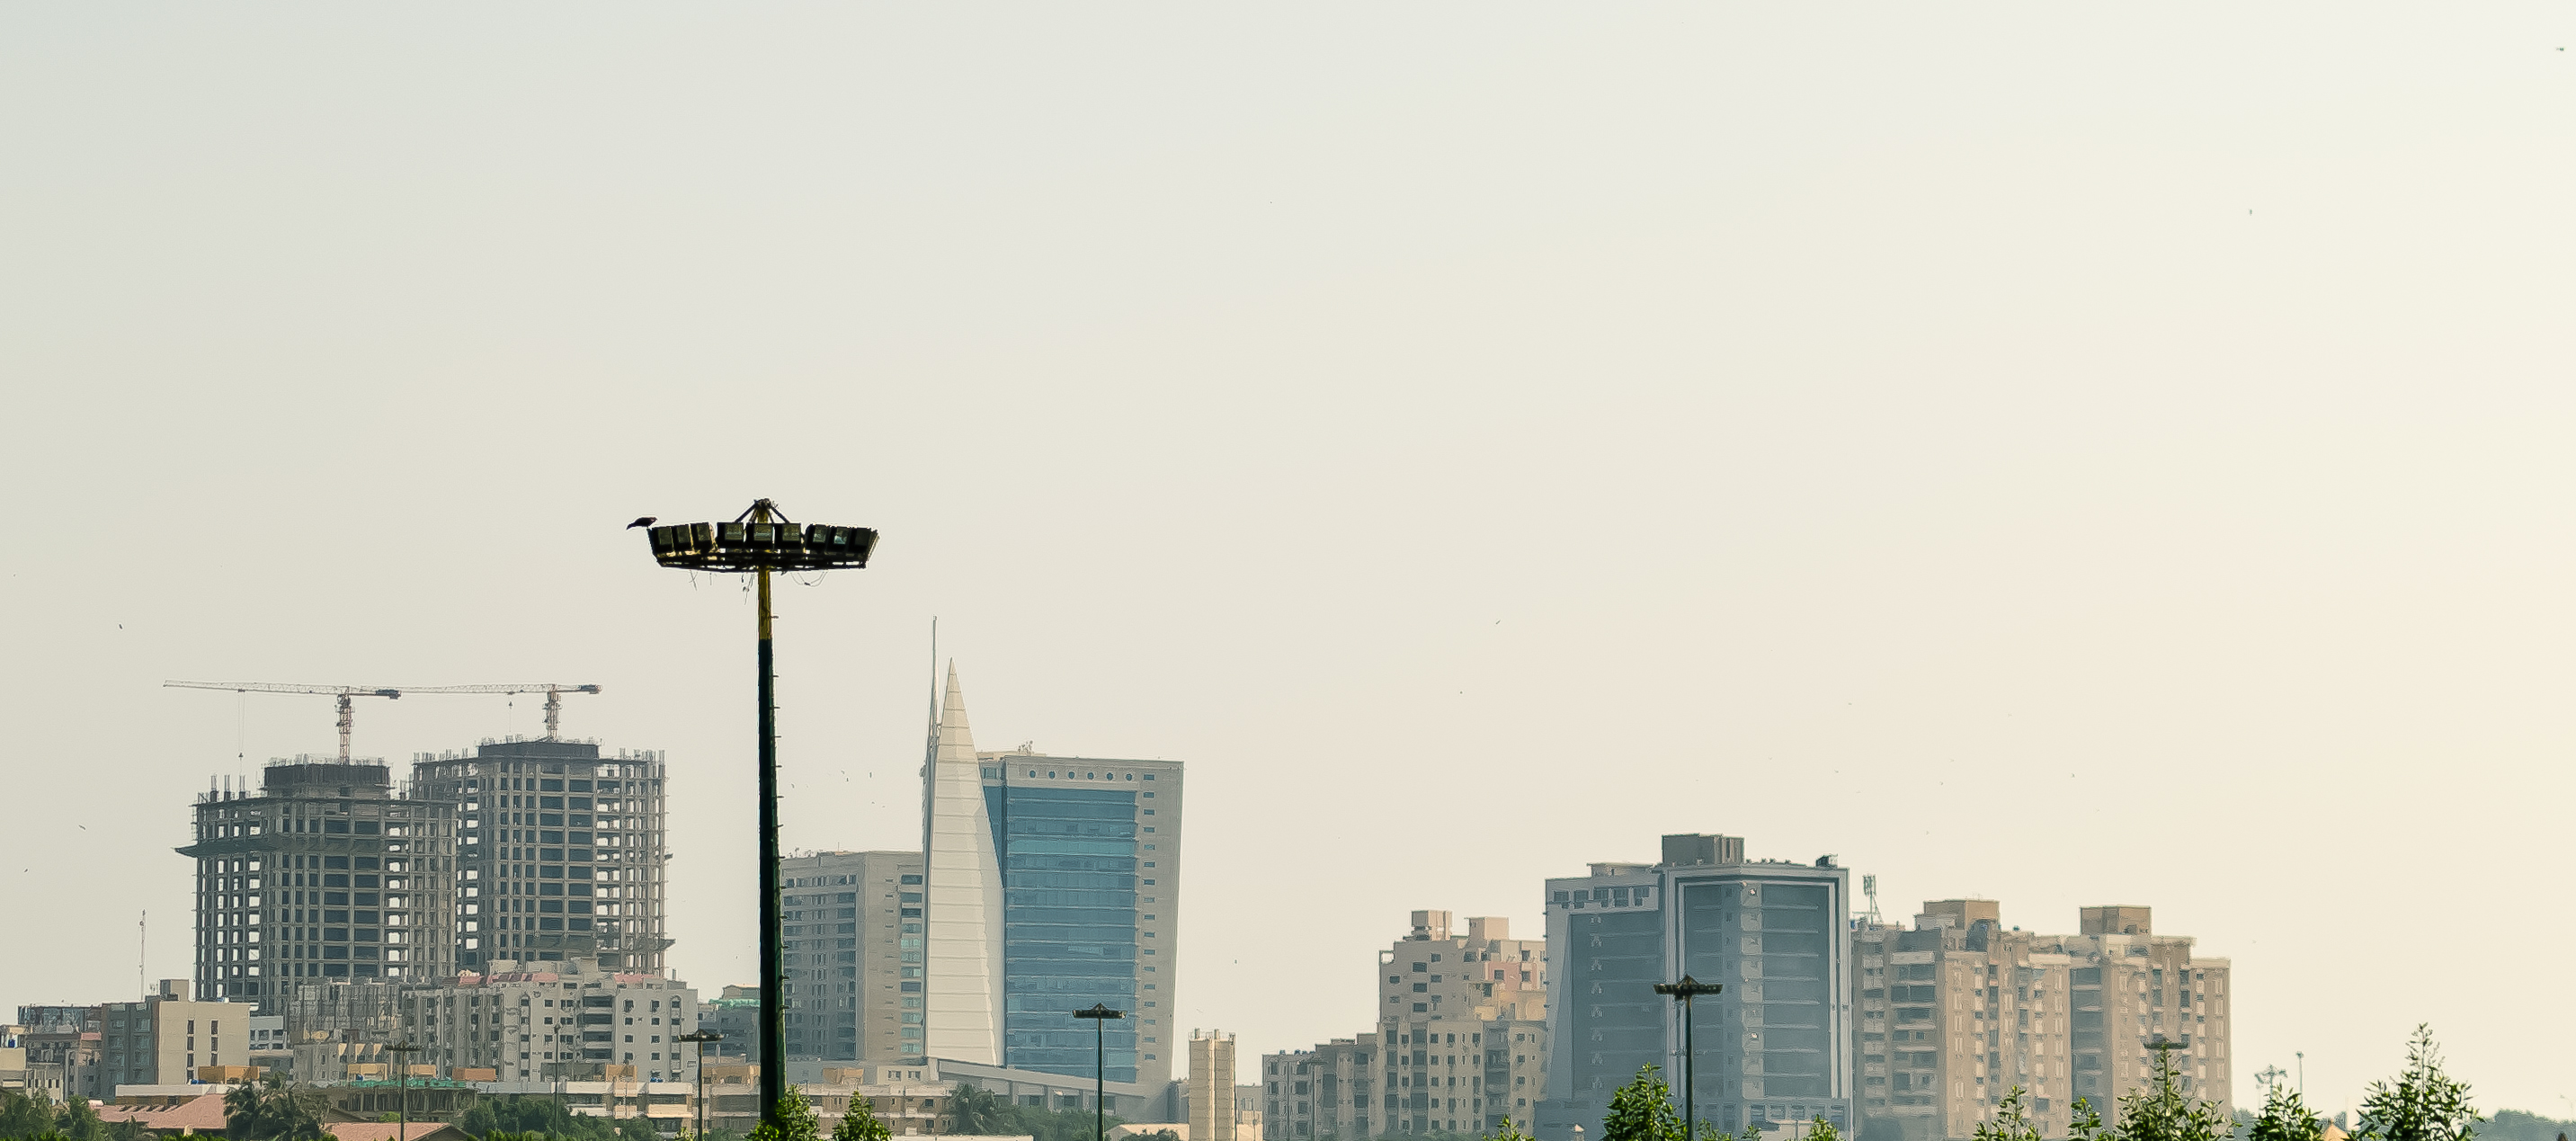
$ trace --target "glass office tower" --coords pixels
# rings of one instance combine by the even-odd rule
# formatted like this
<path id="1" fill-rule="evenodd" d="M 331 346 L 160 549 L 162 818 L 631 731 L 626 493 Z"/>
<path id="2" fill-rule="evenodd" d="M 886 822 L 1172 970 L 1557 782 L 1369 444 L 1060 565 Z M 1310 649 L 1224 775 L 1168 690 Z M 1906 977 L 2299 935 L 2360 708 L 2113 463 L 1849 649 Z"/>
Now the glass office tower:
<path id="1" fill-rule="evenodd" d="M 974 749 L 953 664 L 925 770 L 929 973 L 928 1055 L 1080 1077 L 1094 1073 L 1096 1048 L 1105 1047 L 1106 1080 L 1160 1086 L 1170 1080 L 1173 1055 L 1183 1042 L 1173 1034 L 1183 766 L 1177 762 L 1050 756 L 1027 749 L 979 754 Z M 1128 1013 L 1098 1029 L 1070 1013 L 1099 1003 Z"/>

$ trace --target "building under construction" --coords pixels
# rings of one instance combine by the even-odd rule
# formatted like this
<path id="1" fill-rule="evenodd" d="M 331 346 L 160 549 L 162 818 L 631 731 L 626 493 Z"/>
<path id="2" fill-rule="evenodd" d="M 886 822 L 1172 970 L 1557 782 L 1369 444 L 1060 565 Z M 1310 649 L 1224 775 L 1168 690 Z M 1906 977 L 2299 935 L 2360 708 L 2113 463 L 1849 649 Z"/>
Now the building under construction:
<path id="1" fill-rule="evenodd" d="M 419 796 L 456 805 L 458 825 L 453 885 L 461 906 L 453 934 L 453 961 L 459 969 L 483 970 L 496 961 L 535 963 L 586 960 L 616 972 L 659 974 L 671 943 L 666 926 L 665 764 L 660 752 L 640 751 L 604 756 L 595 740 L 485 740 L 472 752 L 416 756 L 413 785 Z"/>
<path id="2" fill-rule="evenodd" d="M 199 1001 L 236 1000 L 263 1005 L 295 982 L 428 981 L 455 970 L 457 805 L 441 800 L 397 791 L 382 760 L 301 757 L 269 763 L 256 789 L 216 786 L 200 796 L 194 808 L 194 842 L 177 851 L 196 860 L 195 988 Z"/>

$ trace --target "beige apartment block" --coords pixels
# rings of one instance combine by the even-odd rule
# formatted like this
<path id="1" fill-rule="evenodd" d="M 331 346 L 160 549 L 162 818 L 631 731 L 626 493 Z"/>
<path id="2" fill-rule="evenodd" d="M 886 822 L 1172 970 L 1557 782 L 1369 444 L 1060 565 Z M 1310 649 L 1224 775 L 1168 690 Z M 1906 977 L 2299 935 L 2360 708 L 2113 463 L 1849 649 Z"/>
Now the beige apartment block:
<path id="1" fill-rule="evenodd" d="M 422 1048 L 409 1059 L 415 1074 L 455 1077 L 460 1070 L 488 1071 L 496 1081 L 574 1081 L 623 1077 L 630 1081 L 679 1082 L 695 1080 L 695 1053 L 677 1040 L 694 1029 L 699 1005 L 695 992 L 684 983 L 659 975 L 602 969 L 580 960 L 521 963 L 487 959 L 488 974 L 465 973 L 433 987 L 405 988 L 397 997 L 400 1036 Z M 391 1077 L 387 1069 L 353 1070 L 368 1077 Z"/>
<path id="2" fill-rule="evenodd" d="M 157 993 L 139 1002 L 102 1005 L 104 1086 L 133 1085 L 183 1085 L 194 1080 L 199 1066 L 246 1065 L 250 1050 L 249 1022 L 254 1008 L 246 1003 L 189 1000 L 191 980 L 163 980 Z"/>
<path id="3" fill-rule="evenodd" d="M 1912 927 L 1864 923 L 1854 929 L 1853 1015 L 1859 1051 L 1864 1132 L 1905 1141 L 1968 1137 L 2010 1089 L 2020 1086 L 2044 1135 L 2065 1135 L 2076 1099 L 2085 1099 L 2114 1120 L 2118 1095 L 2150 1082 L 2156 1043 L 2171 1043 L 2186 1092 L 2232 1109 L 2228 1024 L 2230 961 L 2194 956 L 2192 937 L 2154 935 L 2149 907 L 2083 907 L 2077 935 L 2043 935 L 2005 926 L 1996 900 L 1928 901 Z"/>
<path id="4" fill-rule="evenodd" d="M 1190 1141 L 1236 1141 L 1237 1114 L 1236 1103 L 1236 1038 L 1219 1032 L 1201 1033 L 1194 1029 L 1189 1040 L 1187 1097 Z"/>
<path id="5" fill-rule="evenodd" d="M 1489 1133 L 1509 1120 L 1528 1131 L 1545 1087 L 1547 965 L 1544 939 L 1513 939 L 1504 917 L 1473 917 L 1460 930 L 1447 910 L 1412 911 L 1409 934 L 1376 956 L 1377 1032 L 1263 1059 L 1262 1105 L 1264 1141 L 1434 1132 Z"/>

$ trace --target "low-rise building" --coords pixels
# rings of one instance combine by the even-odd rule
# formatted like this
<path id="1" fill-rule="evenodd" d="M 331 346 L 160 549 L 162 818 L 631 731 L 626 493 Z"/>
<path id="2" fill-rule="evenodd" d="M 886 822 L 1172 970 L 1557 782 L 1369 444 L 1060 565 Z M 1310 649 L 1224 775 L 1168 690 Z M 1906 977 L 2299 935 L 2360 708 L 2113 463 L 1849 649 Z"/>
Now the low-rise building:
<path id="1" fill-rule="evenodd" d="M 461 1069 L 491 1069 L 504 1081 L 594 1080 L 607 1076 L 606 1067 L 625 1067 L 641 1081 L 693 1081 L 695 1052 L 676 1040 L 694 1030 L 699 1005 L 694 991 L 681 982 L 656 975 L 604 971 L 578 960 L 537 963 L 490 959 L 491 974 L 462 973 L 433 987 L 406 988 L 397 998 L 399 1035 L 422 1049 L 410 1060 L 441 1075 Z"/>
<path id="2" fill-rule="evenodd" d="M 139 1002 L 105 1004 L 101 1009 L 103 1070 L 101 1084 L 108 1087 L 124 1085 L 183 1085 L 193 1080 L 198 1066 L 246 1065 L 251 1050 L 248 1023 L 254 1009 L 250 1005 L 222 1000 L 202 1002 L 190 1000 L 191 985 L 188 979 L 163 980 L 157 992 Z"/>

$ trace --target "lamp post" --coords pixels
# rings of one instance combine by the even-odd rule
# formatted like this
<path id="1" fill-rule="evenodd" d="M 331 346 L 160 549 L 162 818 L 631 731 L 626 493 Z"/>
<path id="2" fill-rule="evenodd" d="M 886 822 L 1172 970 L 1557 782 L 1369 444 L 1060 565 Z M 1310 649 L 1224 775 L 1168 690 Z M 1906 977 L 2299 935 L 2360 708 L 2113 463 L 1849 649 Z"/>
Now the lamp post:
<path id="1" fill-rule="evenodd" d="M 396 1055 L 396 1066 L 398 1078 L 398 1141 L 407 1141 L 408 1105 L 407 1092 L 408 1066 L 407 1055 L 420 1051 L 423 1047 L 406 1041 L 400 1043 L 388 1044 L 385 1048 L 386 1052 Z"/>
<path id="2" fill-rule="evenodd" d="M 1091 1008 L 1074 1010 L 1074 1018 L 1094 1020 L 1096 1033 L 1096 1076 L 1095 1085 L 1096 1141 L 1105 1141 L 1105 1020 L 1124 1018 L 1125 1012 L 1109 1008 L 1103 1003 L 1097 1003 Z"/>
<path id="3" fill-rule="evenodd" d="M 757 500 L 733 522 L 648 526 L 647 536 L 657 564 L 670 568 L 757 576 L 757 782 L 759 907 L 761 1110 L 764 1122 L 777 1123 L 777 1105 L 784 1098 L 783 999 L 778 871 L 778 821 L 771 576 L 778 572 L 865 568 L 879 534 L 871 528 L 792 524 L 770 499 Z"/>
<path id="4" fill-rule="evenodd" d="M 1722 992 L 1722 984 L 1701 983 L 1686 973 L 1678 982 L 1653 984 L 1654 993 L 1671 997 L 1680 1003 L 1684 1009 L 1685 1053 L 1685 1141 L 1695 1141 L 1695 1059 L 1694 1032 L 1695 1022 L 1693 1000 L 1696 996 L 1716 994 Z"/>
<path id="5" fill-rule="evenodd" d="M 704 1054 L 706 1042 L 722 1040 L 723 1035 L 717 1031 L 697 1030 L 688 1034 L 677 1036 L 674 1041 L 696 1044 L 696 1091 L 695 1095 L 697 1124 L 696 1137 L 702 1141 L 705 1135 Z"/>

